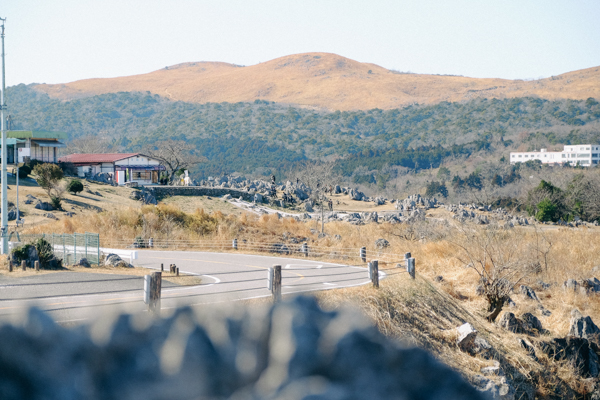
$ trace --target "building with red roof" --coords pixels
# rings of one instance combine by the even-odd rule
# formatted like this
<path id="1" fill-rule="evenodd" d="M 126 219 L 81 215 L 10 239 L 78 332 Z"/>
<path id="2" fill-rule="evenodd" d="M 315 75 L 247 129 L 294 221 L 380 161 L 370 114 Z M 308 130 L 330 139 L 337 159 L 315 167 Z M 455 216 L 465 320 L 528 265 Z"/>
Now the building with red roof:
<path id="1" fill-rule="evenodd" d="M 118 185 L 123 185 L 129 182 L 135 182 L 139 184 L 147 184 L 158 183 L 160 172 L 165 170 L 165 168 L 158 159 L 153 158 L 140 153 L 94 153 L 90 154 L 73 154 L 59 158 L 57 162 L 68 163 L 77 168 L 78 176 L 83 177 L 96 175 L 102 173 L 108 174 L 111 180 L 115 181 Z"/>

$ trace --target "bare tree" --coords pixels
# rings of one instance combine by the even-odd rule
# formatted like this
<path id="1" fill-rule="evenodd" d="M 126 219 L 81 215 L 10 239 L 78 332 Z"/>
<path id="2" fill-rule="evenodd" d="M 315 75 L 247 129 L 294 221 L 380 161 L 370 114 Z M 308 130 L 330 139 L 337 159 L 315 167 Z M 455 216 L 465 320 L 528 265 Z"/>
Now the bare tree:
<path id="1" fill-rule="evenodd" d="M 69 153 L 80 153 L 84 154 L 91 153 L 105 153 L 113 151 L 113 146 L 109 142 L 107 138 L 101 137 L 89 136 L 86 136 L 73 139 L 67 144 L 67 149 Z"/>
<path id="2" fill-rule="evenodd" d="M 196 165 L 206 161 L 205 157 L 198 154 L 197 155 L 195 146 L 188 142 L 181 140 L 175 140 L 169 139 L 150 146 L 146 146 L 143 151 L 146 154 L 161 161 L 165 167 L 170 181 L 173 181 L 176 172 L 182 169 L 188 169 Z"/>
<path id="3" fill-rule="evenodd" d="M 531 263 L 523 253 L 520 245 L 524 242 L 522 232 L 503 230 L 495 226 L 491 226 L 479 229 L 471 228 L 466 225 L 459 225 L 455 236 L 450 242 L 456 247 L 461 250 L 456 257 L 467 267 L 473 269 L 479 276 L 480 287 L 488 302 L 488 309 L 490 313 L 487 317 L 489 322 L 495 321 L 514 287 L 535 272 L 535 264 Z"/>
<path id="4" fill-rule="evenodd" d="M 324 233 L 324 214 L 325 204 L 328 200 L 327 193 L 331 191 L 339 181 L 340 179 L 339 175 L 334 171 L 334 163 L 319 163 L 311 162 L 305 164 L 293 177 L 308 187 L 310 199 L 316 204 L 318 204 L 321 210 L 321 229 Z"/>

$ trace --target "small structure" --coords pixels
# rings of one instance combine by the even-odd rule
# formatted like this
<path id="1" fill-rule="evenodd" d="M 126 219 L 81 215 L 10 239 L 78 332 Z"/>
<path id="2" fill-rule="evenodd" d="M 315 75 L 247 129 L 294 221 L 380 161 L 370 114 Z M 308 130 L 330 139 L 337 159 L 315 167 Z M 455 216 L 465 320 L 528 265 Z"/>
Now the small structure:
<path id="1" fill-rule="evenodd" d="M 77 168 L 78 176 L 83 177 L 91 177 L 101 173 L 105 173 L 109 175 L 111 181 L 115 182 L 119 185 L 132 184 L 147 184 L 158 183 L 160 172 L 167 170 L 158 160 L 140 153 L 107 153 L 103 154 L 74 154 L 62 157 L 57 161 L 71 164 Z"/>
<path id="2" fill-rule="evenodd" d="M 7 132 L 7 164 L 13 164 L 25 162 L 29 159 L 50 163 L 56 163 L 60 154 L 58 149 L 67 147 L 62 141 L 68 138 L 67 133 L 63 132 L 35 131 L 21 131 L 11 130 Z"/>
<path id="3" fill-rule="evenodd" d="M 563 164 L 567 163 L 573 166 L 577 165 L 586 166 L 598 165 L 600 160 L 600 145 L 584 144 L 580 145 L 565 145 L 563 151 L 559 152 L 550 152 L 545 149 L 541 149 L 538 153 L 537 151 L 529 152 L 510 152 L 510 163 L 514 164 L 518 162 L 526 162 L 530 160 L 539 160 L 544 164 Z"/>

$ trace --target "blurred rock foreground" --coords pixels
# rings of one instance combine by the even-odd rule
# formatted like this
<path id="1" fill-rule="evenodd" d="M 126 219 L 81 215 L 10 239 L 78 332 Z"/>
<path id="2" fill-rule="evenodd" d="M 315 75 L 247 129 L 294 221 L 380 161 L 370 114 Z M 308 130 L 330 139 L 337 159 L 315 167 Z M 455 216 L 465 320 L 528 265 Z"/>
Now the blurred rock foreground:
<path id="1" fill-rule="evenodd" d="M 456 373 L 419 348 L 405 348 L 383 336 L 362 316 L 351 310 L 328 312 L 321 310 L 313 298 L 299 297 L 273 306 L 209 306 L 199 311 L 183 307 L 167 318 L 153 320 L 146 316 L 121 315 L 74 329 L 59 327 L 47 314 L 31 308 L 20 326 L 4 325 L 0 327 L 0 399 L 58 399 L 62 400 L 79 399 L 318 399 L 479 399 L 483 397 Z"/>

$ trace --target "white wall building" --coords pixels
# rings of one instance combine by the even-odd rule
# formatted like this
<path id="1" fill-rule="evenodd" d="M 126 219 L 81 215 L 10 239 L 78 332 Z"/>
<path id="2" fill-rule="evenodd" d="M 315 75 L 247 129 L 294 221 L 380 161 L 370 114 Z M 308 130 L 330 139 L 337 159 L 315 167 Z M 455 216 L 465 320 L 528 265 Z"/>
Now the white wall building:
<path id="1" fill-rule="evenodd" d="M 158 183 L 160 172 L 165 171 L 165 167 L 161 165 L 159 160 L 153 158 L 139 153 L 106 153 L 102 154 L 73 154 L 59 158 L 59 162 L 69 163 L 76 167 L 80 177 L 102 173 L 108 173 L 112 179 L 119 185 L 123 185 L 129 182 L 136 182 L 140 184 L 152 184 Z"/>
<path id="2" fill-rule="evenodd" d="M 525 162 L 532 160 L 539 160 L 544 164 L 561 164 L 568 163 L 573 166 L 578 164 L 582 166 L 589 166 L 598 165 L 600 160 L 600 145 L 584 144 L 580 145 L 565 145 L 563 151 L 557 152 L 547 151 L 547 149 L 541 149 L 538 153 L 537 151 L 529 152 L 510 152 L 510 163 Z"/>

